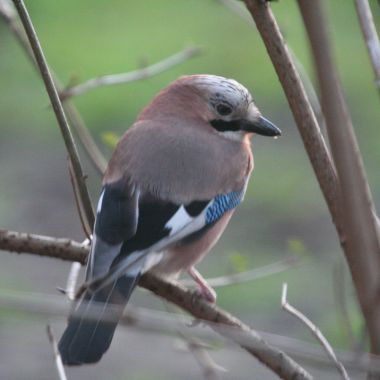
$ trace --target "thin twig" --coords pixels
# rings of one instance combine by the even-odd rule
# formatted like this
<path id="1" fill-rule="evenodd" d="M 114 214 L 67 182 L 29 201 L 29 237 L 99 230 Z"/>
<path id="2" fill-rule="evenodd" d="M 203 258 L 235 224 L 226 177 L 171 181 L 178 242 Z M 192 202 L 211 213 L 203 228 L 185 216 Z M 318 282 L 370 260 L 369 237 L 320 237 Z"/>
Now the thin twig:
<path id="1" fill-rule="evenodd" d="M 226 369 L 215 363 L 206 349 L 202 343 L 198 339 L 186 336 L 182 334 L 185 340 L 186 340 L 187 346 L 189 350 L 193 355 L 200 366 L 202 370 L 203 375 L 206 380 L 218 380 L 219 378 L 218 371 L 226 372 Z"/>
<path id="2" fill-rule="evenodd" d="M 75 175 L 73 166 L 71 161 L 69 158 L 68 163 L 69 175 L 73 190 L 74 194 L 74 198 L 80 221 L 83 230 L 87 238 L 87 239 L 91 239 L 93 225 L 89 225 L 89 222 L 86 216 L 85 211 L 84 205 L 79 191 L 79 185 Z"/>
<path id="3" fill-rule="evenodd" d="M 331 150 L 339 177 L 341 194 L 339 203 L 342 220 L 342 227 L 346 234 L 346 244 L 343 249 L 350 269 L 357 296 L 369 333 L 372 354 L 380 355 L 380 325 L 379 321 L 380 309 L 379 295 L 380 263 L 380 237 L 376 214 L 362 159 L 347 105 L 344 98 L 333 55 L 333 51 L 330 41 L 326 12 L 321 1 L 298 0 L 298 2 L 310 42 L 320 87 L 322 108 L 325 115 Z"/>
<path id="4" fill-rule="evenodd" d="M 82 118 L 73 103 L 67 100 L 64 104 L 64 109 L 70 122 L 78 136 L 88 156 L 95 167 L 100 174 L 103 174 L 106 168 L 107 162 L 88 130 Z M 34 66 L 37 70 L 39 69 L 28 39 L 24 31 L 17 22 L 15 9 L 12 2 L 5 0 L 0 0 L 0 16 L 5 22 L 17 40 L 24 50 Z M 63 86 L 51 70 L 51 72 L 58 94 L 63 90 Z"/>
<path id="5" fill-rule="evenodd" d="M 63 105 L 67 117 L 79 138 L 84 148 L 86 153 L 101 176 L 104 172 L 107 165 L 107 161 L 94 140 L 85 124 L 83 119 L 72 102 L 67 99 L 66 100 Z M 0 15 L 6 23 L 18 41 L 25 51 L 35 67 L 38 69 L 34 56 L 27 37 L 24 32 L 19 26 L 16 19 L 16 14 L 12 3 L 8 0 L 0 0 Z M 65 90 L 55 74 L 51 71 L 55 86 L 59 94 L 63 93 Z M 180 59 L 177 64 L 181 63 Z M 194 52 L 194 56 L 198 54 Z"/>
<path id="6" fill-rule="evenodd" d="M 328 355 L 334 363 L 341 374 L 344 380 L 350 380 L 347 372 L 342 364 L 337 358 L 331 346 L 327 340 L 321 332 L 313 322 L 302 313 L 294 307 L 288 303 L 287 298 L 287 284 L 284 282 L 282 290 L 281 304 L 282 308 L 305 324 L 306 326 L 312 333 L 320 343 Z"/>
<path id="7" fill-rule="evenodd" d="M 72 102 L 68 100 L 64 102 L 63 107 L 69 119 L 71 124 L 75 129 L 75 131 L 80 141 L 91 162 L 94 166 L 98 173 L 102 176 L 106 170 L 107 164 L 107 160 L 101 151 L 88 129 L 82 117 Z M 60 86 L 56 88 L 59 92 L 62 87 Z"/>
<path id="8" fill-rule="evenodd" d="M 170 314 L 176 318 L 173 324 L 175 327 L 177 335 L 183 340 L 186 345 L 187 350 L 193 355 L 196 361 L 200 367 L 202 371 L 203 377 L 207 380 L 219 380 L 218 371 L 226 372 L 226 369 L 215 363 L 211 356 L 207 351 L 207 346 L 204 342 L 197 338 L 191 335 L 186 333 L 183 328 L 183 320 L 182 316 L 178 313 L 174 312 L 174 306 L 169 303 L 164 302 L 164 306 Z"/>
<path id="9" fill-rule="evenodd" d="M 130 72 L 117 74 L 105 75 L 91 79 L 78 85 L 67 88 L 60 92 L 60 97 L 62 101 L 74 96 L 77 96 L 99 87 L 130 83 L 151 77 L 159 74 L 200 54 L 202 50 L 198 47 L 189 47 L 152 65 Z"/>
<path id="10" fill-rule="evenodd" d="M 206 344 L 211 346 L 215 349 L 222 347 L 236 350 L 237 345 L 228 340 L 218 341 L 218 336 L 211 329 L 206 329 L 200 324 L 195 326 L 191 324 L 192 318 L 184 314 L 179 314 L 173 315 L 172 313 L 129 305 L 126 309 L 120 321 L 120 325 L 141 330 L 141 331 L 159 334 L 171 335 L 175 335 L 177 327 L 175 325 L 180 322 L 182 330 L 186 330 L 191 335 L 206 341 Z M 55 317 L 61 318 L 68 313 L 68 303 L 60 296 L 50 294 L 26 292 L 0 289 L 0 308 L 30 314 L 52 318 Z M 328 368 L 335 366 L 320 348 L 320 345 L 316 345 L 284 336 L 260 331 L 259 334 L 265 337 L 265 339 L 280 347 L 285 351 L 300 360 L 306 360 L 311 364 L 319 368 L 322 366 Z M 364 354 L 359 358 L 353 360 L 353 352 L 339 351 L 339 356 L 346 367 L 355 370 L 367 371 L 369 366 L 370 354 Z M 380 359 L 377 358 L 372 361 L 372 370 L 380 372 Z"/>
<path id="11" fill-rule="evenodd" d="M 380 45 L 378 36 L 374 22 L 370 6 L 367 0 L 355 0 L 356 7 L 360 24 L 372 65 L 375 77 L 375 83 L 380 95 Z"/>
<path id="12" fill-rule="evenodd" d="M 219 287 L 229 286 L 235 284 L 239 284 L 252 281 L 275 274 L 282 272 L 298 264 L 300 260 L 294 256 L 263 266 L 246 271 L 218 277 L 207 279 L 207 283 L 214 288 Z M 193 287 L 195 281 L 188 279 L 190 280 L 181 280 L 181 283 L 185 286 Z"/>
<path id="13" fill-rule="evenodd" d="M 195 292 L 190 291 L 177 283 L 166 280 L 147 273 L 140 278 L 139 285 L 151 291 L 157 295 L 173 303 L 192 314 L 195 318 L 206 321 L 211 322 L 210 327 L 223 336 L 235 342 L 277 374 L 281 379 L 312 379 L 312 377 L 301 367 L 283 352 L 280 351 L 266 342 L 258 333 L 232 315 L 216 306 L 207 302 Z"/>
<path id="14" fill-rule="evenodd" d="M 90 198 L 87 187 L 85 182 L 85 178 L 80 161 L 77 149 L 68 124 L 66 118 L 62 105 L 55 87 L 40 44 L 27 10 L 22 0 L 13 0 L 22 22 L 32 48 L 42 77 L 51 102 L 58 123 L 70 158 L 78 185 L 78 189 L 83 205 L 88 224 L 92 226 L 94 223 L 94 216 Z"/>
<path id="15" fill-rule="evenodd" d="M 195 292 L 189 290 L 177 283 L 160 278 L 150 273 L 146 273 L 140 279 L 139 286 L 146 288 L 155 294 L 175 304 L 191 314 L 198 319 L 210 322 L 213 329 L 223 336 L 235 342 L 283 379 L 311 379 L 310 375 L 292 359 L 283 352 L 267 343 L 258 333 L 232 315 L 214 305 L 208 303 Z M 0 231 L 0 249 L 8 249 L 12 251 L 30 253 L 60 258 L 66 260 L 84 263 L 86 258 L 82 251 L 88 251 L 88 247 L 84 247 L 80 244 L 66 240 L 66 245 L 52 238 L 45 238 L 40 236 L 36 239 L 34 235 L 32 239 L 27 234 L 13 233 L 9 234 L 8 231 Z M 14 239 L 9 239 L 10 235 Z M 69 249 L 70 245 L 74 249 Z"/>
<path id="16" fill-rule="evenodd" d="M 56 340 L 53 333 L 52 329 L 50 325 L 47 325 L 47 329 L 46 329 L 49 341 L 51 344 L 53 349 L 55 361 L 56 366 L 58 374 L 60 380 L 67 380 L 67 379 L 65 371 L 60 354 L 58 349 Z"/>

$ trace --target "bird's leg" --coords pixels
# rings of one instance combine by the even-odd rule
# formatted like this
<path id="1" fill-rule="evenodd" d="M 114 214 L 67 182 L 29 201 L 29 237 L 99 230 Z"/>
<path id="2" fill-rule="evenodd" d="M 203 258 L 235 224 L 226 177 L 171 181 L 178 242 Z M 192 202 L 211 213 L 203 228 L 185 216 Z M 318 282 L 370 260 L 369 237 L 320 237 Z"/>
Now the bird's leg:
<path id="1" fill-rule="evenodd" d="M 200 273 L 196 270 L 194 266 L 193 266 L 188 269 L 188 274 L 192 277 L 199 287 L 200 292 L 203 298 L 204 297 L 208 302 L 212 303 L 215 303 L 216 301 L 217 296 L 215 291 L 207 282 Z"/>

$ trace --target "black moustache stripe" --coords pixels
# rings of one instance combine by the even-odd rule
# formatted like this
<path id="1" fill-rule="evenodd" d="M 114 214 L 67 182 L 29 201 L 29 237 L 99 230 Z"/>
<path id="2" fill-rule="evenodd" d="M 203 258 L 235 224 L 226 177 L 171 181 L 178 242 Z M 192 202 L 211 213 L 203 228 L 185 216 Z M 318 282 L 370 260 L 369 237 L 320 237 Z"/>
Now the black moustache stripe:
<path id="1" fill-rule="evenodd" d="M 240 126 L 241 122 L 241 120 L 236 120 L 226 121 L 218 119 L 216 119 L 209 122 L 213 126 L 213 128 L 220 132 L 232 131 L 235 132 L 241 130 Z"/>

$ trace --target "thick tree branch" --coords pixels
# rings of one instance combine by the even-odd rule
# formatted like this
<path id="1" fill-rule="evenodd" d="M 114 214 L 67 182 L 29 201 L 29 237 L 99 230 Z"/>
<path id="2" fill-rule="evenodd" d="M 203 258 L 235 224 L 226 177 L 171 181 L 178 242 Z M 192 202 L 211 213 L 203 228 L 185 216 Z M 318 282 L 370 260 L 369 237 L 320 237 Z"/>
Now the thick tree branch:
<path id="1" fill-rule="evenodd" d="M 139 285 L 170 302 L 180 307 L 202 321 L 209 322 L 211 327 L 221 335 L 235 342 L 265 365 L 271 369 L 282 379 L 313 379 L 307 372 L 283 352 L 270 345 L 256 332 L 232 315 L 214 305 L 207 302 L 198 296 L 196 292 L 191 291 L 180 284 L 159 278 L 147 272 L 139 281 Z M 30 253 L 62 259 L 68 261 L 75 261 L 85 263 L 88 252 L 88 247 L 79 243 L 64 239 L 54 239 L 54 238 L 0 230 L 0 249 L 15 252 Z"/>
<path id="2" fill-rule="evenodd" d="M 85 178 L 80 161 L 78 152 L 61 103 L 46 61 L 37 36 L 26 8 L 22 0 L 13 0 L 29 40 L 31 46 L 48 94 L 58 123 L 66 146 L 73 169 L 78 187 L 78 191 L 80 195 L 86 217 L 89 225 L 94 225 L 94 216 L 87 187 L 85 183 Z"/>
<path id="3" fill-rule="evenodd" d="M 326 138 L 325 129 L 325 122 L 320 103 L 312 82 L 304 66 L 290 46 L 288 46 L 288 50 L 294 62 L 295 66 L 299 73 L 307 95 L 316 117 L 319 125 L 325 138 Z M 237 15 L 252 27 L 255 28 L 255 24 L 252 22 L 252 18 L 250 14 L 247 10 L 243 3 L 240 3 L 235 0 L 216 0 L 225 6 Z"/>
<path id="4" fill-rule="evenodd" d="M 379 286 L 378 256 L 379 258 L 377 231 L 374 230 L 374 214 L 371 208 L 371 200 L 361 165 L 355 144 L 334 140 L 334 150 L 338 144 L 345 149 L 345 155 L 348 161 L 344 161 L 343 156 L 335 162 L 340 166 L 339 175 L 342 171 L 343 190 L 345 197 L 345 207 L 341 209 L 342 198 L 338 179 L 334 169 L 333 163 L 324 143 L 311 108 L 282 36 L 268 4 L 259 0 L 244 0 L 254 19 L 268 51 L 283 87 L 311 162 L 337 229 L 341 244 L 346 254 L 353 275 L 359 298 L 367 323 L 368 327 L 372 332 L 372 352 L 379 352 L 380 335 L 379 337 L 380 324 L 378 317 L 380 304 L 376 298 Z M 319 1 L 305 2 L 305 8 L 315 15 Z M 352 196 L 351 190 L 359 185 L 357 181 L 362 181 L 359 186 L 364 185 L 364 189 L 359 190 L 363 197 Z M 316 65 L 325 73 L 334 75 L 334 69 L 330 72 L 330 66 L 323 64 Z M 350 184 L 350 166 L 348 162 L 353 164 L 352 169 L 359 175 Z M 334 91 L 334 100 L 329 106 L 337 107 L 336 101 L 341 102 L 343 98 Z M 322 27 L 320 18 L 313 29 L 321 31 Z M 347 229 L 344 235 L 343 222 L 351 224 L 351 228 Z M 344 113 L 341 120 L 343 128 L 346 119 Z M 351 238 L 350 245 L 346 244 L 346 236 Z M 359 213 L 357 217 L 353 211 L 357 206 Z M 370 245 L 362 244 L 362 238 Z M 364 259 L 368 253 L 370 259 Z M 359 219 L 362 223 L 359 227 L 358 223 Z M 332 128 L 338 128 L 335 123 Z M 347 137 L 347 131 L 342 133 Z M 357 245 L 353 250 L 351 245 Z M 356 206 L 349 201 L 356 202 Z M 353 231 L 360 231 L 359 235 Z M 334 79 L 326 81 L 331 83 Z M 341 214 L 344 209 L 344 215 Z"/>
<path id="5" fill-rule="evenodd" d="M 343 96 L 337 71 L 334 62 L 324 10 L 321 1 L 298 0 L 310 42 L 320 86 L 322 108 L 325 115 L 331 148 L 341 185 L 341 209 L 347 240 L 345 253 L 356 290 L 358 299 L 365 319 L 371 342 L 371 352 L 380 356 L 380 304 L 379 300 L 380 286 L 380 239 L 376 215 L 359 148 L 356 139 L 351 119 Z"/>
<path id="6" fill-rule="evenodd" d="M 60 97 L 62 102 L 71 97 L 77 96 L 99 87 L 130 83 L 151 77 L 159 74 L 179 64 L 184 62 L 193 57 L 200 54 L 201 49 L 197 47 L 189 47 L 152 65 L 130 72 L 118 74 L 105 75 L 91 79 L 81 84 L 67 88 L 60 92 Z"/>
<path id="7" fill-rule="evenodd" d="M 89 249 L 88 245 L 84 245 L 74 241 L 67 239 L 54 238 L 46 236 L 11 231 L 0 229 L 0 249 L 18 253 L 29 253 L 42 256 L 56 258 L 68 261 L 75 261 L 85 265 Z"/>
<path id="8" fill-rule="evenodd" d="M 329 209 L 337 229 L 341 245 L 344 246 L 345 242 L 345 238 L 341 226 L 338 203 L 339 195 L 339 185 L 336 173 L 327 147 L 297 71 L 294 64 L 283 37 L 268 3 L 258 0 L 244 0 L 246 5 L 252 16 L 260 33 L 286 95 L 288 101 L 314 171 Z"/>

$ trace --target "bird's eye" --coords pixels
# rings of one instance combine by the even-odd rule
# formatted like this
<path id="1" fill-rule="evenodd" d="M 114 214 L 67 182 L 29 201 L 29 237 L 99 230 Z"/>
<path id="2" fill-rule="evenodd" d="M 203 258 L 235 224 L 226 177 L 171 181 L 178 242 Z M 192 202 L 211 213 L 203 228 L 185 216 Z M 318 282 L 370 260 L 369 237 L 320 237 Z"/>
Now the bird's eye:
<path id="1" fill-rule="evenodd" d="M 220 104 L 218 105 L 217 105 L 216 109 L 219 114 L 223 116 L 227 116 L 227 115 L 231 114 L 232 110 L 232 108 L 224 104 Z"/>

